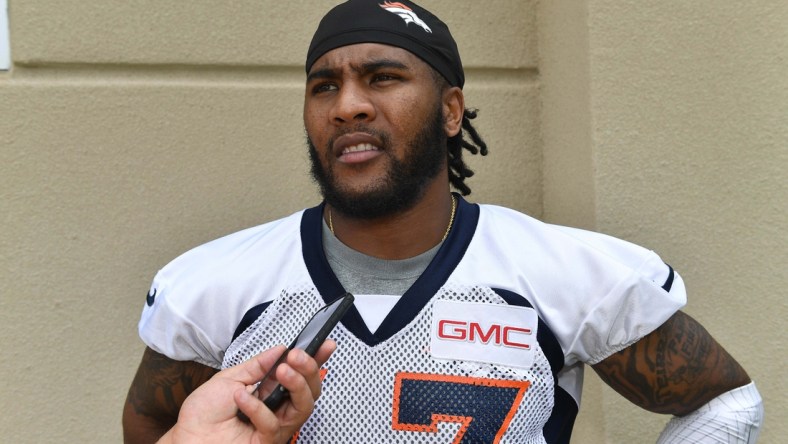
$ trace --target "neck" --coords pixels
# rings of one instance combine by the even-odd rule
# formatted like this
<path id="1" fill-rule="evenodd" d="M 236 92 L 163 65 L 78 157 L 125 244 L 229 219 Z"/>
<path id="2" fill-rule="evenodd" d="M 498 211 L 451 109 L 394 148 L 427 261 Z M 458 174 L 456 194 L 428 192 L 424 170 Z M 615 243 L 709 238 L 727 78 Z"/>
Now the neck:
<path id="1" fill-rule="evenodd" d="M 326 220 L 333 229 L 334 235 L 347 246 L 362 253 L 383 259 L 395 260 L 413 257 L 430 249 L 442 241 L 447 232 L 452 215 L 453 199 L 445 185 L 439 189 L 428 190 L 419 202 L 410 209 L 393 215 L 376 219 L 358 219 L 348 217 L 327 205 L 324 214 Z"/>

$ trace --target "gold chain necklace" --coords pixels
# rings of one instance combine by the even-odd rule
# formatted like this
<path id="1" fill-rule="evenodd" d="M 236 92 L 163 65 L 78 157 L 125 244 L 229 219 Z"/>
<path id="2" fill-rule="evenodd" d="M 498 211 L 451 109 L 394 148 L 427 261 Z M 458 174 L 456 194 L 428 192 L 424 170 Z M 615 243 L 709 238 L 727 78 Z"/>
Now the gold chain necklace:
<path id="1" fill-rule="evenodd" d="M 447 237 L 450 231 L 454 221 L 457 203 L 456 197 L 452 194 L 451 196 L 452 200 L 452 205 L 450 219 L 448 225 L 444 234 L 441 240 L 442 243 Z M 332 213 L 330 209 L 328 211 L 328 222 L 329 228 L 332 234 L 335 235 L 332 219 Z"/>

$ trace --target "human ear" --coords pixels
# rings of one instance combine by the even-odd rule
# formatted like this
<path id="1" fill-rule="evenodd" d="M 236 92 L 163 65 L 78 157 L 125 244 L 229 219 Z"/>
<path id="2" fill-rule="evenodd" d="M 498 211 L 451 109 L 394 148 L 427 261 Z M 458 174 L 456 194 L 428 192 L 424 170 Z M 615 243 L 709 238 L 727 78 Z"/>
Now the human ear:
<path id="1" fill-rule="evenodd" d="M 442 95 L 442 109 L 444 117 L 444 127 L 447 137 L 452 137 L 458 134 L 461 130 L 462 120 L 465 108 L 464 105 L 464 95 L 462 91 L 459 87 L 450 87 L 445 90 Z"/>

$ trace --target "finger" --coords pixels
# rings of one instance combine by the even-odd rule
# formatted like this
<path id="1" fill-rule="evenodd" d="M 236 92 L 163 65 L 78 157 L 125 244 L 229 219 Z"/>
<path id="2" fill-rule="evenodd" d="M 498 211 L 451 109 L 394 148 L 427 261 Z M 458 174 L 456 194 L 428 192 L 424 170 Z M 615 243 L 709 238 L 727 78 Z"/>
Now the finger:
<path id="1" fill-rule="evenodd" d="M 336 349 L 337 346 L 334 340 L 329 339 L 323 342 L 313 358 L 307 355 L 303 350 L 297 349 L 291 350 L 287 358 L 287 362 L 296 368 L 300 373 L 311 373 L 318 370 L 329 358 Z"/>
<path id="2" fill-rule="evenodd" d="M 317 361 L 301 350 L 296 349 L 291 351 L 288 357 L 287 362 L 292 369 L 300 374 L 305 380 L 310 392 L 310 395 L 313 400 L 318 398 L 321 392 L 321 381 L 319 367 Z"/>
<path id="3" fill-rule="evenodd" d="M 248 385 L 258 382 L 274 365 L 279 358 L 286 349 L 282 344 L 266 350 L 243 363 L 225 370 L 223 373 L 227 377 L 238 381 Z"/>
<path id="4" fill-rule="evenodd" d="M 320 368 L 314 358 L 308 355 L 302 350 L 292 350 L 287 362 L 293 369 L 304 377 L 311 393 L 312 399 L 316 400 L 322 391 L 322 380 L 320 376 Z M 334 348 L 333 344 L 330 344 L 325 350 L 324 356 L 330 355 Z"/>
<path id="5" fill-rule="evenodd" d="M 289 422 L 301 422 L 306 420 L 311 414 L 313 410 L 316 397 L 305 376 L 294 368 L 287 364 L 283 364 L 277 370 L 277 377 L 282 385 L 288 390 L 290 406 L 287 410 L 286 420 Z M 318 381 L 319 383 L 319 376 L 317 376 Z"/>
<path id="6" fill-rule="evenodd" d="M 336 349 L 337 345 L 335 341 L 331 339 L 328 339 L 323 342 L 315 355 L 315 359 L 319 365 L 317 366 L 322 366 L 330 357 Z"/>
<path id="7" fill-rule="evenodd" d="M 265 436 L 276 436 L 279 430 L 279 422 L 274 413 L 255 397 L 242 389 L 238 389 L 234 394 L 235 401 L 238 407 L 250 420 L 258 432 Z"/>

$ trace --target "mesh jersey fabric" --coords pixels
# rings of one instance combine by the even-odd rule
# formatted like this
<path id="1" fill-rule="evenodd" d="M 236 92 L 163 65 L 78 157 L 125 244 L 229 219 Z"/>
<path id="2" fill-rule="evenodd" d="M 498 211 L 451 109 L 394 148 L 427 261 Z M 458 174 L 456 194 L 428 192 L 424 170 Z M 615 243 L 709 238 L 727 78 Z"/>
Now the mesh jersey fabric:
<path id="1" fill-rule="evenodd" d="M 366 344 L 341 323 L 331 336 L 338 342 L 338 352 L 328 361 L 321 395 L 313 415 L 300 430 L 298 443 L 338 442 L 423 443 L 449 443 L 462 434 L 463 442 L 493 442 L 544 443 L 542 429 L 553 411 L 555 382 L 547 356 L 540 350 L 534 366 L 524 369 L 466 361 L 460 362 L 433 359 L 424 345 L 429 343 L 432 303 L 445 299 L 500 304 L 506 301 L 488 288 L 464 288 L 448 285 L 441 289 L 415 318 L 391 338 L 375 345 Z M 228 349 L 223 366 L 235 365 L 278 343 L 278 338 L 293 338 L 312 313 L 325 303 L 312 286 L 282 294 Z M 433 415 L 441 415 L 443 424 L 433 423 Z M 574 415 L 575 407 L 570 405 L 570 414 Z"/>
<path id="2" fill-rule="evenodd" d="M 375 421 L 358 419 L 362 424 L 388 420 L 387 433 L 428 433 L 411 419 L 394 422 L 394 392 L 416 384 L 423 387 L 441 379 L 449 382 L 435 389 L 442 393 L 469 388 L 455 378 L 473 378 L 481 388 L 505 381 L 529 382 L 514 410 L 505 410 L 510 423 L 500 442 L 538 442 L 548 428 L 572 416 L 579 400 L 583 362 L 592 364 L 621 349 L 658 327 L 686 302 L 682 280 L 653 252 L 623 241 L 595 233 L 545 224 L 515 211 L 489 205 L 475 205 L 460 199 L 454 228 L 427 269 L 388 314 L 374 334 L 367 329 L 358 311 L 352 308 L 335 333 L 340 347 L 329 362 L 328 385 L 332 367 L 343 366 L 346 380 L 334 379 L 335 392 L 327 387 L 319 403 L 364 404 L 369 398 L 358 396 L 354 400 L 340 393 L 351 388 L 343 386 L 382 377 L 374 386 L 382 389 L 388 402 Z M 255 351 L 240 344 L 249 343 L 249 335 L 259 335 L 255 347 L 286 342 L 306 319 L 301 317 L 342 293 L 342 288 L 328 265 L 321 244 L 322 205 L 270 223 L 221 238 L 188 252 L 161 269 L 154 280 L 151 293 L 157 295 L 153 304 L 144 308 L 139 333 L 149 347 L 174 359 L 192 360 L 216 367 L 232 363 Z M 505 366 L 456 361 L 450 364 L 423 355 L 425 331 L 434 300 L 446 299 L 529 306 L 538 314 L 542 333 L 533 369 L 512 369 Z M 262 307 L 261 316 L 230 346 L 236 326 L 253 307 Z M 312 435 L 315 442 L 321 442 L 318 434 L 330 432 L 310 420 Z M 531 408 L 539 411 L 521 423 L 519 412 Z M 423 374 L 438 375 L 429 381 L 418 379 Z M 460 412 L 448 413 L 441 417 L 464 417 Z M 468 392 L 462 396 L 478 397 L 478 393 Z M 343 422 L 332 427 L 353 427 Z M 536 441 L 518 441 L 522 436 Z"/>

